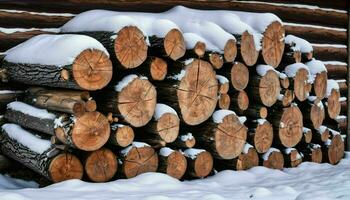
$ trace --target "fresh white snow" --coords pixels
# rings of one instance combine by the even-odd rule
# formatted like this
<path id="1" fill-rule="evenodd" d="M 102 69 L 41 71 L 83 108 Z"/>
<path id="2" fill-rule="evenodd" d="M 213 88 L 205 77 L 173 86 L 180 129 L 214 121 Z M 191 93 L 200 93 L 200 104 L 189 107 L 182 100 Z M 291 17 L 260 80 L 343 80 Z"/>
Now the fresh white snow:
<path id="1" fill-rule="evenodd" d="M 265 153 L 264 153 L 262 157 L 265 161 L 268 160 L 269 157 L 272 152 L 280 152 L 280 150 L 272 147 Z"/>
<path id="2" fill-rule="evenodd" d="M 147 147 L 151 146 L 147 144 L 142 142 L 138 142 L 134 141 L 136 142 L 132 142 L 132 144 L 125 148 L 121 150 L 121 154 L 126 155 L 127 155 L 130 150 L 134 147 L 137 148 Z"/>
<path id="3" fill-rule="evenodd" d="M 220 52 L 221 50 L 216 46 L 209 41 L 204 38 L 201 36 L 195 33 L 189 32 L 185 32 L 187 33 L 183 33 L 184 41 L 185 39 L 186 49 L 193 49 L 197 43 L 198 42 L 200 42 L 205 43 L 206 49 L 212 51 L 216 52 Z"/>
<path id="4" fill-rule="evenodd" d="M 224 84 L 229 82 L 229 80 L 224 76 L 220 75 L 216 75 L 216 78 L 220 84 Z"/>
<path id="5" fill-rule="evenodd" d="M 71 17 L 75 16 L 75 14 L 67 13 L 55 13 L 39 12 L 35 12 L 19 10 L 5 9 L 0 9 L 0 11 L 4 12 L 15 13 L 28 13 L 34 15 L 52 16 L 56 16 Z"/>
<path id="6" fill-rule="evenodd" d="M 185 156 L 192 159 L 196 159 L 197 155 L 203 152 L 205 152 L 205 150 L 203 149 L 190 148 L 188 149 L 187 149 L 183 152 Z"/>
<path id="7" fill-rule="evenodd" d="M 0 90 L 0 94 L 8 94 L 19 93 L 23 93 L 23 91 L 15 90 Z"/>
<path id="8" fill-rule="evenodd" d="M 26 114 L 37 118 L 44 119 L 55 119 L 56 117 L 56 115 L 52 113 L 50 113 L 45 109 L 40 109 L 27 104 L 19 101 L 15 101 L 8 104 L 7 103 L 7 108 L 11 110 L 18 111 L 24 114 Z"/>
<path id="9" fill-rule="evenodd" d="M 171 107 L 165 104 L 157 103 L 156 106 L 155 111 L 153 117 L 155 120 L 159 120 L 159 118 L 163 117 L 161 116 L 167 113 L 171 113 L 177 116 L 177 112 Z"/>
<path id="10" fill-rule="evenodd" d="M 247 143 L 244 145 L 243 151 L 242 149 L 242 153 L 247 154 L 250 148 L 254 148 L 251 144 Z"/>
<path id="11" fill-rule="evenodd" d="M 56 28 L 6 28 L 0 27 L 0 32 L 7 34 L 11 34 L 17 32 L 21 32 L 38 31 L 42 31 L 46 32 L 59 33 L 60 31 L 60 29 Z"/>
<path id="12" fill-rule="evenodd" d="M 275 68 L 269 65 L 261 64 L 260 64 L 256 66 L 256 73 L 257 71 L 258 75 L 262 76 L 265 76 L 267 72 L 271 70 L 272 71 L 277 72 L 275 73 L 280 74 L 277 70 L 273 69 Z"/>
<path id="13" fill-rule="evenodd" d="M 323 126 L 318 127 L 320 128 L 318 129 L 320 134 L 323 134 L 327 129 L 328 131 L 328 127 L 321 125 Z"/>
<path id="14" fill-rule="evenodd" d="M 312 45 L 307 41 L 301 38 L 297 37 L 293 35 L 287 35 L 285 38 L 285 43 L 290 45 L 294 51 L 300 51 L 302 53 L 308 53 L 313 51 Z"/>
<path id="15" fill-rule="evenodd" d="M 129 74 L 131 75 L 128 75 L 124 77 L 123 78 L 121 81 L 120 80 L 116 86 L 115 84 L 115 91 L 120 92 L 121 92 L 123 88 L 124 88 L 135 79 L 139 77 L 138 76 L 134 74 Z"/>
<path id="16" fill-rule="evenodd" d="M 312 46 L 317 47 L 327 47 L 342 48 L 347 48 L 347 46 L 346 45 L 338 44 L 318 44 L 312 43 Z"/>
<path id="17" fill-rule="evenodd" d="M 37 137 L 31 133 L 25 130 L 18 125 L 16 124 L 7 123 L 3 125 L 2 124 L 2 129 L 5 130 L 9 137 L 23 145 L 27 147 L 33 151 L 39 154 L 41 154 L 48 150 L 51 146 L 51 144 L 50 140 L 47 140 L 41 139 Z"/>
<path id="18" fill-rule="evenodd" d="M 292 23 L 288 22 L 284 22 L 284 25 L 287 26 L 302 27 L 306 27 L 318 29 L 322 29 L 331 30 L 336 31 L 345 32 L 348 30 L 344 28 L 338 28 L 323 26 L 316 25 L 306 24 Z M 323 30 L 319 30 L 321 31 Z"/>
<path id="19" fill-rule="evenodd" d="M 70 34 L 64 35 L 55 35 L 43 34 L 34 37 L 8 50 L 4 59 L 9 62 L 20 63 L 34 64 L 49 65 L 63 66 L 72 64 L 78 55 L 85 50 L 90 49 L 96 49 L 102 51 L 109 56 L 108 52 L 103 46 L 103 45 L 93 38 L 87 36 L 81 35 Z"/>
<path id="20" fill-rule="evenodd" d="M 171 79 L 181 81 L 181 80 L 186 74 L 186 70 L 181 70 L 180 73 L 177 74 L 172 76 L 169 76 L 166 78 Z M 193 61 L 192 59 L 191 63 Z M 187 65 L 186 62 L 185 65 Z"/>
<path id="21" fill-rule="evenodd" d="M 326 93 L 327 97 L 330 96 L 333 89 L 339 91 L 339 85 L 336 81 L 332 79 L 328 79 L 327 82 L 327 86 Z"/>
<path id="22" fill-rule="evenodd" d="M 159 155 L 166 157 L 168 157 L 170 154 L 174 152 L 174 150 L 168 147 L 164 147 L 159 150 Z"/>
<path id="23" fill-rule="evenodd" d="M 309 73 L 310 74 L 309 68 L 304 64 L 302 63 L 295 63 L 290 65 L 289 65 L 284 69 L 284 73 L 289 77 L 291 78 L 295 77 L 296 73 L 301 69 L 306 69 Z"/>
<path id="24" fill-rule="evenodd" d="M 307 133 L 311 131 L 311 129 L 306 127 L 303 127 L 303 133 Z"/>
<path id="25" fill-rule="evenodd" d="M 214 122 L 217 123 L 222 123 L 224 118 L 228 115 L 236 115 L 236 113 L 234 111 L 222 109 L 223 110 L 218 110 L 213 113 L 212 117 Z"/>
<path id="26" fill-rule="evenodd" d="M 325 65 L 329 64 L 330 65 L 346 65 L 348 64 L 344 62 L 334 61 L 322 61 Z"/>
<path id="27" fill-rule="evenodd" d="M 193 133 L 188 133 L 184 135 L 182 135 L 181 134 L 180 139 L 185 142 L 185 141 L 192 140 L 194 138 L 192 134 Z"/>

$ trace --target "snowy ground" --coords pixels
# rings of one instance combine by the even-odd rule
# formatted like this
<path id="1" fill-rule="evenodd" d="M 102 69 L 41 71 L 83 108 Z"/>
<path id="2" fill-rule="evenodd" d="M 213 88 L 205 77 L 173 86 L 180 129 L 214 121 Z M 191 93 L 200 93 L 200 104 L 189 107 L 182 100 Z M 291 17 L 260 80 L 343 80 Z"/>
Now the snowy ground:
<path id="1" fill-rule="evenodd" d="M 256 167 L 247 171 L 224 171 L 206 179 L 182 182 L 159 173 L 148 173 L 129 180 L 118 180 L 113 182 L 97 184 L 95 183 L 87 183 L 77 180 L 67 181 L 36 190 L 37 184 L 33 182 L 26 182 L 10 178 L 0 174 L 0 200 L 33 200 L 48 199 L 59 200 L 66 199 L 78 200 L 82 199 L 105 200 L 123 199 L 128 200 L 140 199 L 145 200 L 156 200 L 183 199 L 190 200 L 194 199 L 207 200 L 236 199 L 242 200 L 247 199 L 272 200 L 304 200 L 315 199 L 319 200 L 340 199 L 350 199 L 350 152 L 337 166 L 332 166 L 328 164 L 303 163 L 298 168 L 290 169 L 286 169 L 282 171 L 268 169 L 263 167 Z"/>

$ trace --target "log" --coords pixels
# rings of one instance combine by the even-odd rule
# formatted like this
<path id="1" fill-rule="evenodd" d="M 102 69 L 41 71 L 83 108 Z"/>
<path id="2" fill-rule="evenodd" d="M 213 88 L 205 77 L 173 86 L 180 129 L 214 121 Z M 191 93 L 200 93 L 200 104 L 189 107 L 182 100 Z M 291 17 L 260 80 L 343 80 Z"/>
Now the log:
<path id="1" fill-rule="evenodd" d="M 304 101 L 309 96 L 309 92 L 311 91 L 310 83 L 308 82 L 309 78 L 309 72 L 306 66 L 304 69 L 304 66 L 301 62 L 300 64 L 296 64 L 288 65 L 285 70 L 295 71 L 294 72 L 294 73 L 287 74 L 287 75 L 290 79 L 291 88 L 293 88 L 296 98 L 300 101 Z"/>
<path id="2" fill-rule="evenodd" d="M 249 81 L 249 71 L 247 67 L 243 64 L 239 62 L 234 62 L 234 63 L 232 66 L 228 65 L 224 66 L 221 70 L 220 69 L 217 73 L 228 78 L 230 81 L 234 89 L 240 91 L 244 90 L 247 86 Z"/>
<path id="3" fill-rule="evenodd" d="M 113 123 L 111 125 L 111 132 L 108 142 L 109 140 L 109 143 L 114 145 L 118 147 L 126 147 L 130 145 L 134 140 L 134 132 L 131 126 L 121 124 Z"/>
<path id="4" fill-rule="evenodd" d="M 325 65 L 327 69 L 328 74 L 328 78 L 333 79 L 346 79 L 346 76 L 348 67 L 345 63 L 345 65 L 335 64 L 325 64 Z"/>
<path id="5" fill-rule="evenodd" d="M 339 85 L 339 90 L 341 95 L 343 96 L 347 96 L 348 92 L 347 91 L 348 88 L 347 83 L 345 80 L 341 80 L 337 81 Z"/>
<path id="6" fill-rule="evenodd" d="M 313 46 L 313 56 L 320 60 L 335 60 L 343 62 L 346 62 L 347 57 L 348 53 L 347 52 L 347 48 L 340 47 L 326 46 Z"/>
<path id="7" fill-rule="evenodd" d="M 279 169 L 279 170 L 283 169 L 284 165 L 284 159 L 283 155 L 279 150 L 274 148 L 270 148 L 266 153 L 261 156 L 260 162 L 262 166 L 273 169 Z"/>
<path id="8" fill-rule="evenodd" d="M 235 92 L 231 94 L 231 97 L 230 102 L 232 102 L 230 108 L 240 113 L 244 113 L 248 108 L 249 106 L 249 97 L 247 93 L 246 92 L 242 90 L 242 91 Z"/>
<path id="9" fill-rule="evenodd" d="M 180 127 L 180 120 L 175 110 L 171 108 L 171 107 L 164 104 L 156 104 L 155 112 L 151 121 L 144 127 L 140 130 L 139 129 L 137 137 L 140 141 L 141 138 L 146 139 L 151 139 L 154 141 L 163 141 L 166 143 L 170 143 L 175 141 L 178 135 Z M 161 142 L 156 142 L 159 143 Z"/>
<path id="10" fill-rule="evenodd" d="M 322 125 L 319 129 L 315 130 L 315 132 L 313 134 L 312 139 L 312 143 L 318 144 L 322 144 L 326 142 L 329 138 L 330 136 L 329 129 L 327 127 L 323 126 Z"/>
<path id="11" fill-rule="evenodd" d="M 273 128 L 271 124 L 266 120 L 262 119 L 258 119 L 253 121 L 249 123 L 249 129 L 248 134 L 247 141 L 254 146 L 257 153 L 263 153 L 267 152 L 270 148 L 272 144 L 273 140 Z"/>
<path id="12" fill-rule="evenodd" d="M 209 175 L 213 168 L 213 159 L 210 153 L 202 149 L 196 149 L 190 148 L 192 149 L 186 149 L 184 152 L 184 156 L 186 157 L 187 161 L 187 168 L 186 172 L 187 176 L 197 178 L 203 178 Z"/>
<path id="13" fill-rule="evenodd" d="M 218 93 L 221 94 L 227 94 L 229 90 L 230 87 L 228 86 L 230 86 L 229 81 L 225 76 L 217 75 L 216 76 L 216 77 L 218 81 L 219 85 L 218 86 Z"/>
<path id="14" fill-rule="evenodd" d="M 255 43 L 257 42 L 252 33 L 251 35 L 248 31 L 244 31 L 240 37 L 236 36 L 235 37 L 240 39 L 239 42 L 238 49 L 239 47 L 239 56 L 247 66 L 252 66 L 256 64 L 259 56 L 259 50 L 256 49 Z"/>
<path id="15" fill-rule="evenodd" d="M 191 132 L 186 134 L 182 134 L 178 136 L 174 142 L 169 144 L 171 146 L 175 148 L 185 148 L 185 149 L 189 148 L 193 148 L 195 146 L 196 142 L 195 136 L 194 138 Z"/>
<path id="16" fill-rule="evenodd" d="M 328 140 L 322 148 L 323 156 L 323 162 L 327 162 L 333 165 L 337 164 L 343 157 L 344 155 L 344 142 L 340 134 L 336 134 L 338 135 L 333 135 L 332 139 Z"/>
<path id="17" fill-rule="evenodd" d="M 213 67 L 215 69 L 219 69 L 223 66 L 224 62 L 224 59 L 222 55 L 221 57 L 221 54 L 213 52 L 214 53 L 208 53 L 204 54 L 204 56 L 200 59 L 202 59 L 209 62 Z"/>
<path id="18" fill-rule="evenodd" d="M 112 64 L 107 55 L 102 51 L 95 49 L 86 49 L 79 54 L 74 60 L 72 64 L 61 66 L 37 64 L 7 62 L 6 56 L 1 67 L 6 70 L 10 81 L 12 81 L 32 85 L 40 85 L 45 86 L 66 88 L 84 90 L 97 90 L 106 86 L 112 78 Z"/>
<path id="19" fill-rule="evenodd" d="M 230 170 L 246 170 L 259 165 L 259 158 L 258 154 L 254 148 L 254 147 L 248 144 L 246 144 L 246 146 L 242 153 L 236 158 L 235 159 L 227 160 L 221 160 L 215 161 L 215 169 L 220 171 L 223 170 L 229 169 Z"/>
<path id="20" fill-rule="evenodd" d="M 198 59 L 195 59 L 194 61 L 187 65 L 180 75 L 170 77 L 165 81 L 160 82 L 156 84 L 158 93 L 158 102 L 166 104 L 175 109 L 177 113 L 181 113 L 180 118 L 184 122 L 189 125 L 197 125 L 208 119 L 214 111 L 217 104 L 218 83 L 216 79 L 214 70 L 209 63 Z M 181 74 L 185 74 L 182 78 Z"/>
<path id="21" fill-rule="evenodd" d="M 151 119 L 154 113 L 155 108 L 157 99 L 157 92 L 155 88 L 146 78 L 132 74 L 127 76 L 126 76 L 115 86 L 114 90 L 100 91 L 96 93 L 95 98 L 97 102 L 99 110 L 107 113 L 111 112 L 119 118 L 123 119 L 127 123 L 135 127 L 140 127 L 146 125 Z"/>
<path id="22" fill-rule="evenodd" d="M 184 155 L 179 151 L 170 149 L 171 148 L 165 147 L 161 149 L 160 148 L 159 157 L 159 164 L 158 171 L 162 173 L 164 173 L 172 177 L 177 179 L 181 179 L 184 175 L 186 173 L 187 165 L 187 161 Z"/>
<path id="23" fill-rule="evenodd" d="M 274 134 L 275 138 L 274 141 L 277 145 L 281 145 L 288 148 L 289 147 L 293 147 L 300 142 L 301 139 L 303 134 L 303 117 L 301 112 L 297 106 L 292 105 L 291 107 L 283 108 L 283 110 L 275 110 L 273 116 L 268 120 L 273 124 L 274 130 Z"/>
<path id="24" fill-rule="evenodd" d="M 96 111 L 86 113 L 82 116 L 78 118 L 71 117 L 50 113 L 43 109 L 38 109 L 29 105 L 19 102 L 13 102 L 8 105 L 8 108 L 5 114 L 5 118 L 9 121 L 20 125 L 24 127 L 57 137 L 62 143 L 75 148 L 87 151 L 93 151 L 102 147 L 108 140 L 110 133 L 110 129 L 108 121 L 102 114 Z"/>
<path id="25" fill-rule="evenodd" d="M 340 94 L 339 90 L 333 89 L 332 88 L 330 95 L 328 95 L 327 102 L 325 104 L 327 108 L 327 116 L 332 119 L 334 119 L 338 116 L 339 116 L 341 109 L 341 104 L 339 100 L 340 98 Z"/>
<path id="26" fill-rule="evenodd" d="M 182 127 L 195 135 L 197 144 L 211 153 L 214 158 L 218 159 L 232 159 L 236 157 L 241 153 L 247 138 L 247 129 L 244 125 L 240 118 L 236 116 L 235 112 L 228 110 L 218 110 L 213 113 L 213 117 L 205 122 L 197 126 L 187 127 Z"/>
<path id="27" fill-rule="evenodd" d="M 217 108 L 220 109 L 229 109 L 231 104 L 231 99 L 229 95 L 227 94 L 219 94 L 218 101 L 218 103 Z"/>
<path id="28" fill-rule="evenodd" d="M 134 26 L 125 26 L 116 33 L 114 32 L 99 31 L 83 32 L 74 32 L 74 34 L 80 34 L 87 35 L 94 38 L 100 42 L 106 48 L 110 55 L 114 65 L 121 69 L 131 69 L 135 68 L 139 66 L 146 60 L 147 56 L 148 47 L 146 42 L 145 37 L 142 32 L 138 27 Z"/>
<path id="29" fill-rule="evenodd" d="M 6 124 L 2 126 L 2 134 L 0 135 L 0 139 L 2 144 L 0 147 L 2 152 L 7 156 L 21 163 L 32 170 L 46 178 L 55 183 L 70 179 L 81 179 L 83 175 L 83 168 L 81 162 L 74 155 L 67 153 L 59 153 L 59 151 L 50 145 L 50 141 L 38 138 L 31 133 L 14 124 Z M 27 142 L 30 140 L 35 143 L 30 146 Z M 33 149 L 33 145 L 38 145 L 35 149 Z M 23 141 L 21 138 L 26 138 L 27 141 Z M 48 147 L 45 150 L 44 147 Z"/>
<path id="30" fill-rule="evenodd" d="M 334 129 L 340 131 L 342 133 L 346 133 L 347 131 L 347 116 L 341 115 L 340 115 L 333 120 L 331 119 L 327 119 L 325 123 L 326 126 L 332 129 Z"/>
<path id="31" fill-rule="evenodd" d="M 259 98 L 255 98 L 257 101 L 268 107 L 271 107 L 277 100 L 280 93 L 280 83 L 279 76 L 276 72 L 272 70 L 268 70 L 264 76 L 258 76 L 258 75 L 251 77 L 250 78 L 251 81 L 249 82 L 250 86 L 249 85 L 248 93 L 253 96 Z"/>
<path id="32" fill-rule="evenodd" d="M 278 101 L 274 104 L 278 107 L 286 107 L 290 106 L 293 102 L 295 98 L 295 94 L 294 94 L 293 90 L 285 89 L 283 89 L 282 88 L 281 93 L 278 97 Z"/>
<path id="33" fill-rule="evenodd" d="M 64 90 L 56 90 L 51 89 L 39 88 L 33 87 L 35 88 L 29 88 L 26 92 L 24 99 L 24 101 L 32 105 L 37 107 L 55 111 L 73 114 L 76 116 L 80 116 L 84 114 L 86 110 L 86 105 L 85 101 L 89 99 L 90 97 L 89 93 L 80 91 Z M 93 110 L 95 109 L 90 109 Z"/>
<path id="34" fill-rule="evenodd" d="M 325 118 L 325 110 L 321 100 L 318 99 L 318 98 L 313 101 L 310 101 L 310 97 L 308 102 L 307 102 L 301 107 L 303 111 L 304 116 L 303 114 L 304 123 L 315 129 L 319 129 L 323 122 Z"/>
<path id="35" fill-rule="evenodd" d="M 0 90 L 0 109 L 1 111 L 5 110 L 8 103 L 18 100 L 21 100 L 24 94 L 24 91 L 19 90 L 5 89 L 4 90 Z"/>
<path id="36" fill-rule="evenodd" d="M 303 155 L 304 156 L 303 159 L 305 161 L 313 162 L 317 163 L 321 163 L 322 161 L 322 150 L 320 145 L 311 143 L 312 144 L 308 144 L 306 148 L 301 148 L 300 151 Z"/>
<path id="37" fill-rule="evenodd" d="M 313 135 L 313 133 L 311 129 L 304 127 L 303 128 L 303 134 L 300 144 L 307 144 L 311 143 Z"/>
<path id="38" fill-rule="evenodd" d="M 89 152 L 85 159 L 84 168 L 87 175 L 90 180 L 94 182 L 104 182 L 108 181 L 113 178 L 117 171 L 118 165 L 117 158 L 115 154 L 110 150 L 104 147 L 100 149 L 95 151 Z"/>
<path id="39" fill-rule="evenodd" d="M 280 75 L 280 82 L 281 88 L 286 89 L 288 89 L 290 85 L 289 79 L 284 77 L 288 77 L 283 73 L 281 72 L 279 73 L 282 74 L 283 79 L 282 77 L 281 79 L 281 75 Z"/>
<path id="40" fill-rule="evenodd" d="M 144 143 L 137 142 L 133 142 L 130 146 L 120 151 L 120 156 L 119 156 L 121 164 L 121 169 L 120 171 L 125 178 L 131 178 L 143 173 L 150 172 L 156 172 L 158 167 L 158 156 L 154 149 L 150 147 L 150 146 Z"/>
<path id="41" fill-rule="evenodd" d="M 295 63 L 300 63 L 302 59 L 302 52 L 301 54 L 300 50 L 294 50 L 295 46 L 289 45 L 290 44 L 285 44 L 285 47 L 281 62 L 282 63 L 285 65 L 287 65 Z"/>
<path id="42" fill-rule="evenodd" d="M 300 163 L 301 165 L 302 160 L 302 156 L 300 154 L 297 149 L 293 148 L 288 148 L 283 151 L 284 161 L 284 166 L 287 167 L 297 167 Z"/>

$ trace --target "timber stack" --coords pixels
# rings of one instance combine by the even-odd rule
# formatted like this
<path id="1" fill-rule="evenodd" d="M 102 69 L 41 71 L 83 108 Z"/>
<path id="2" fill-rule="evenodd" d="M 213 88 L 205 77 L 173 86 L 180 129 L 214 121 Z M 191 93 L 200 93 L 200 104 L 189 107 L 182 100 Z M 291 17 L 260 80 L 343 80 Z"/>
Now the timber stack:
<path id="1" fill-rule="evenodd" d="M 3 114 L 1 138 L 1 154 L 19 162 L 53 182 L 76 178 L 97 182 L 103 182 L 119 178 L 130 178 L 146 172 L 161 172 L 178 179 L 202 178 L 221 170 L 244 170 L 260 165 L 270 168 L 297 167 L 302 161 L 338 163 L 344 155 L 344 134 L 347 118 L 342 115 L 347 108 L 342 96 L 342 85 L 328 76 L 327 70 L 331 71 L 333 66 L 325 65 L 315 57 L 313 48 L 309 42 L 293 35 L 285 35 L 284 23 L 276 16 L 269 13 L 254 13 L 230 11 L 198 10 L 178 6 L 165 13 L 140 13 L 93 10 L 79 14 L 64 25 L 56 35 L 43 34 L 32 38 L 7 51 L 1 63 L 0 75 L 1 79 L 0 103 Z M 195 20 L 187 21 L 180 16 L 190 16 Z"/>

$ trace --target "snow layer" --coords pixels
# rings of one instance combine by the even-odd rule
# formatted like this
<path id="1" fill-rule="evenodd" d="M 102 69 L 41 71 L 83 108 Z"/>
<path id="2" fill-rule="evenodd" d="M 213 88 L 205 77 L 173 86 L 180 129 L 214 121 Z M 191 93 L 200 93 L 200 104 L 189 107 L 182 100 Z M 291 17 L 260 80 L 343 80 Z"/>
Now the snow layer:
<path id="1" fill-rule="evenodd" d="M 160 149 L 159 154 L 160 155 L 166 157 L 167 157 L 172 153 L 175 151 L 168 147 L 164 147 Z"/>
<path id="2" fill-rule="evenodd" d="M 258 75 L 263 76 L 265 76 L 267 72 L 271 70 L 277 73 L 278 74 L 280 74 L 277 70 L 273 69 L 275 68 L 269 65 L 260 64 L 256 66 L 256 73 L 257 71 Z"/>
<path id="3" fill-rule="evenodd" d="M 175 110 L 169 106 L 164 104 L 159 103 L 157 104 L 156 105 L 155 111 L 153 117 L 156 121 L 157 120 L 163 115 L 167 113 L 171 113 L 176 115 L 177 117 L 177 114 Z"/>
<path id="4" fill-rule="evenodd" d="M 312 130 L 306 127 L 303 127 L 303 133 L 307 133 L 311 131 Z"/>
<path id="5" fill-rule="evenodd" d="M 269 157 L 272 152 L 280 152 L 280 150 L 272 147 L 273 148 L 270 148 L 267 152 L 263 154 L 262 158 L 265 160 L 268 160 Z"/>
<path id="6" fill-rule="evenodd" d="M 19 101 L 14 101 L 16 102 L 12 102 L 7 105 L 7 108 L 11 110 L 18 111 L 31 116 L 42 119 L 55 119 L 56 117 L 53 113 L 49 113 L 46 109 L 40 109 L 27 104 Z"/>
<path id="7" fill-rule="evenodd" d="M 23 93 L 23 91 L 15 90 L 0 90 L 0 94 L 8 94 L 19 93 Z"/>
<path id="8" fill-rule="evenodd" d="M 77 56 L 83 51 L 87 49 L 96 49 L 102 51 L 109 56 L 108 52 L 103 46 L 103 45 L 93 38 L 87 36 L 81 35 L 70 34 L 64 35 L 55 35 L 43 34 L 34 37 L 12 48 L 6 52 L 5 60 L 9 62 L 20 63 L 34 64 L 49 65 L 63 66 L 72 64 Z"/>
<path id="9" fill-rule="evenodd" d="M 149 173 L 143 174 L 131 179 L 123 179 L 105 183 L 89 183 L 78 180 L 71 180 L 57 183 L 47 187 L 38 189 L 38 185 L 32 183 L 28 183 L 0 175 L 0 193 L 1 199 L 12 200 L 28 200 L 47 199 L 48 194 L 52 200 L 79 200 L 88 199 L 109 200 L 113 199 L 144 200 L 199 200 L 197 199 L 209 200 L 313 200 L 317 199 L 322 200 L 346 200 L 350 199 L 350 193 L 349 189 L 350 185 L 350 159 L 347 152 L 346 158 L 342 160 L 339 164 L 334 166 L 326 163 L 320 164 L 308 162 L 304 162 L 295 168 L 287 168 L 282 171 L 267 168 L 259 166 L 245 171 L 236 171 L 228 170 L 222 171 L 213 176 L 203 179 L 187 181 L 179 181 L 167 175 L 159 173 Z"/>
<path id="10" fill-rule="evenodd" d="M 218 110 L 213 113 L 212 117 L 214 122 L 217 123 L 222 123 L 224 118 L 228 115 L 232 115 L 230 114 L 236 115 L 234 111 L 228 110 L 221 109 L 223 110 Z"/>
<path id="11" fill-rule="evenodd" d="M 300 51 L 302 53 L 308 53 L 313 51 L 312 45 L 307 41 L 301 38 L 297 37 L 293 35 L 287 35 L 285 38 L 285 43 L 291 45 L 293 50 L 296 51 Z"/>
<path id="12" fill-rule="evenodd" d="M 339 85 L 336 81 L 332 79 L 328 79 L 327 82 L 327 88 L 326 93 L 327 97 L 331 95 L 331 92 L 333 89 L 339 91 Z"/>
<path id="13" fill-rule="evenodd" d="M 147 144 L 142 142 L 138 142 L 134 141 L 136 142 L 132 142 L 132 144 L 125 148 L 121 150 L 121 152 L 123 155 L 127 155 L 130 150 L 134 147 L 137 148 L 147 147 L 151 146 Z"/>
<path id="14" fill-rule="evenodd" d="M 41 154 L 48 150 L 51 146 L 51 144 L 50 140 L 47 140 L 41 139 L 37 137 L 31 133 L 25 130 L 16 124 L 7 123 L 3 125 L 2 124 L 2 129 L 6 131 L 9 137 L 32 150 L 33 151 L 39 154 Z"/>
<path id="15" fill-rule="evenodd" d="M 246 143 L 242 151 L 244 154 L 247 154 L 250 148 L 254 148 L 251 144 L 247 143 Z"/>
<path id="16" fill-rule="evenodd" d="M 166 77 L 169 79 L 177 80 L 180 81 L 186 74 L 186 70 L 181 70 L 180 73 L 172 76 Z M 189 59 L 185 61 L 185 65 L 187 65 L 186 62 L 187 61 L 191 59 Z M 192 59 L 191 63 L 193 61 Z"/>
<path id="17" fill-rule="evenodd" d="M 187 33 L 183 33 L 184 41 L 185 39 L 186 49 L 193 49 L 195 46 L 197 42 L 201 42 L 205 43 L 206 47 L 206 49 L 212 51 L 216 52 L 220 52 L 221 50 L 216 46 L 201 36 L 195 33 L 189 32 L 185 32 Z"/>
<path id="18" fill-rule="evenodd" d="M 121 81 L 120 80 L 116 86 L 115 84 L 115 91 L 120 92 L 121 92 L 123 88 L 124 88 L 135 79 L 139 77 L 138 76 L 134 74 L 129 74 L 131 75 L 128 75 L 124 77 L 123 78 Z"/>
<path id="19" fill-rule="evenodd" d="M 205 152 L 205 151 L 204 149 L 200 149 L 190 148 L 188 149 L 187 149 L 183 152 L 186 157 L 188 157 L 192 159 L 196 159 L 197 155 L 203 152 Z"/>
<path id="20" fill-rule="evenodd" d="M 184 135 L 182 135 L 181 134 L 180 139 L 185 142 L 185 141 L 192 140 L 194 138 L 192 134 L 193 133 L 188 133 Z"/>
<path id="21" fill-rule="evenodd" d="M 218 80 L 220 84 L 224 84 L 229 82 L 229 80 L 224 76 L 220 75 L 216 75 L 216 79 Z"/>
<path id="22" fill-rule="evenodd" d="M 11 34 L 17 32 L 21 32 L 38 31 L 42 31 L 55 33 L 59 33 L 60 31 L 60 29 L 56 28 L 6 28 L 0 27 L 0 32 L 7 34 Z"/>
<path id="23" fill-rule="evenodd" d="M 310 75 L 310 73 L 309 69 L 305 64 L 301 63 L 295 63 L 290 65 L 289 65 L 284 69 L 284 73 L 289 77 L 291 78 L 295 77 L 296 73 L 301 69 L 306 69 Z M 309 78 L 308 82 L 313 82 L 313 80 L 311 76 L 309 76 Z"/>
<path id="24" fill-rule="evenodd" d="M 325 66 L 322 61 L 317 60 L 313 58 L 312 60 L 306 63 L 306 64 L 308 67 L 311 74 L 312 75 L 316 75 L 316 74 L 324 72 L 324 71 L 327 72 L 327 70 Z"/>

